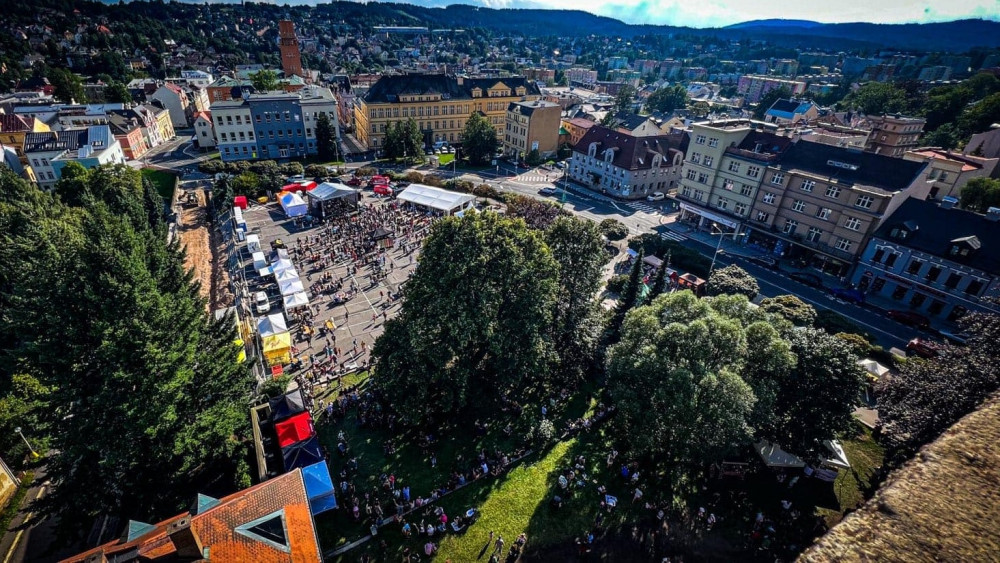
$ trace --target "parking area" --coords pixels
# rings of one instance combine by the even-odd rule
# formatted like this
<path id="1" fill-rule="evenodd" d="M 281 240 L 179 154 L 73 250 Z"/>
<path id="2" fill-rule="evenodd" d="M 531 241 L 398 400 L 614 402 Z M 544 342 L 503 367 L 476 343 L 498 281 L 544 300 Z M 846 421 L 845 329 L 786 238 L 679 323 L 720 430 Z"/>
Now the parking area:
<path id="1" fill-rule="evenodd" d="M 374 340 L 383 332 L 385 322 L 398 314 L 400 307 L 399 291 L 416 266 L 420 243 L 432 220 L 426 214 L 401 208 L 394 201 L 365 193 L 358 210 L 320 224 L 287 218 L 279 204 L 253 205 L 243 213 L 249 232 L 259 236 L 262 250 L 272 265 L 277 258 L 275 244 L 279 241 L 285 246 L 309 298 L 309 306 L 284 311 L 280 289 L 273 275 L 260 276 L 254 268 L 251 254 L 244 243 L 240 255 L 250 292 L 264 291 L 268 295 L 271 313 L 283 311 L 293 338 L 292 363 L 285 368 L 306 381 L 329 382 L 338 375 L 366 367 Z"/>

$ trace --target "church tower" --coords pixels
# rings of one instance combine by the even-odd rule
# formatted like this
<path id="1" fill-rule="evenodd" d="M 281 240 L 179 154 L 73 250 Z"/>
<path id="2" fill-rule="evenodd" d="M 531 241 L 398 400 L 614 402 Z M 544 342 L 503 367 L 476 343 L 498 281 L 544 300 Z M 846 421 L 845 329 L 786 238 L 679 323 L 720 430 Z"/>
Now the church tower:
<path id="1" fill-rule="evenodd" d="M 298 40 L 296 36 L 293 22 L 288 20 L 281 20 L 279 24 L 280 48 L 281 62 L 283 71 L 286 77 L 294 75 L 302 77 L 303 73 Z"/>

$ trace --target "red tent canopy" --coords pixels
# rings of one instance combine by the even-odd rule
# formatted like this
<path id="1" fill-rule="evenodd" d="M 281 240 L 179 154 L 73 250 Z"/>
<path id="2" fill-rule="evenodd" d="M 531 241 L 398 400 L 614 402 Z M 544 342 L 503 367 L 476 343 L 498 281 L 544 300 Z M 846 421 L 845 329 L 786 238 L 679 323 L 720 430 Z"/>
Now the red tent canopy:
<path id="1" fill-rule="evenodd" d="M 317 183 L 313 181 L 304 181 L 290 184 L 283 186 L 282 191 L 291 192 L 298 192 L 309 191 L 317 187 Z"/>
<path id="2" fill-rule="evenodd" d="M 238 207 L 241 209 L 246 210 L 248 206 L 246 196 L 241 195 L 234 198 L 234 207 Z"/>
<path id="3" fill-rule="evenodd" d="M 315 434 L 311 413 L 306 410 L 276 424 L 275 427 L 278 438 L 279 447 L 283 448 L 310 438 Z"/>

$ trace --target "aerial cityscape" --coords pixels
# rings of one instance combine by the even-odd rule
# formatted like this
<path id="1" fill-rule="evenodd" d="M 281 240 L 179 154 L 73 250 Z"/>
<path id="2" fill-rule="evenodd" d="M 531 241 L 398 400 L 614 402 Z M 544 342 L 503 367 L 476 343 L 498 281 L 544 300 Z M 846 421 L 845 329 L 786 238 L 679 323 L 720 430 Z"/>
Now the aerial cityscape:
<path id="1" fill-rule="evenodd" d="M 523 1 L 313 2 L 42 0 L 6 6 L 0 27 L 0 562 L 394 562 L 995 561 L 1000 550 L 1000 139 L 1000 12 L 989 2 L 704 3 Z"/>

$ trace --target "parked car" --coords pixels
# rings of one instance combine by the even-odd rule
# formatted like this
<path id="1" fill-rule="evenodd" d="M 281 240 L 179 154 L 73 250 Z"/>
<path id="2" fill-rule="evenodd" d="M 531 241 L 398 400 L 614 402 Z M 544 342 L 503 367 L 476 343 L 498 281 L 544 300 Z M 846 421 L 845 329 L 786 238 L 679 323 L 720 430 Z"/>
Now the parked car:
<path id="1" fill-rule="evenodd" d="M 960 345 L 964 346 L 967 342 L 969 335 L 965 333 L 955 332 L 947 330 L 942 330 L 938 332 L 940 336 L 948 341 L 953 344 Z"/>
<path id="2" fill-rule="evenodd" d="M 661 192 L 655 192 L 647 196 L 647 200 L 651 202 L 661 201 L 665 199 L 665 195 Z"/>
<path id="3" fill-rule="evenodd" d="M 357 187 L 362 185 L 362 181 L 360 178 L 355 176 L 351 178 L 347 181 L 347 185 Z"/>
<path id="4" fill-rule="evenodd" d="M 822 278 L 817 275 L 804 272 L 792 272 L 787 276 L 791 279 L 809 286 L 817 288 L 823 288 Z"/>
<path id="5" fill-rule="evenodd" d="M 902 324 L 916 327 L 920 329 L 926 329 L 930 327 L 930 320 L 926 317 L 920 314 L 911 311 L 899 310 L 891 310 L 886 313 L 888 317 Z"/>
<path id="6" fill-rule="evenodd" d="M 547 186 L 540 189 L 538 193 L 541 195 L 548 196 L 557 195 L 557 189 L 551 186 Z"/>
<path id="7" fill-rule="evenodd" d="M 861 304 L 859 303 L 864 303 L 865 299 L 864 293 L 856 289 L 848 288 L 832 288 L 831 293 L 834 297 L 846 301 Z"/>
<path id="8" fill-rule="evenodd" d="M 907 349 L 913 352 L 917 355 L 923 358 L 932 358 L 940 355 L 943 353 L 944 347 L 940 344 L 931 340 L 917 337 L 917 338 L 911 339 L 907 345 Z"/>
<path id="9" fill-rule="evenodd" d="M 255 309 L 258 314 L 265 314 L 269 312 L 270 308 L 270 301 L 265 291 L 259 291 L 254 294 L 254 303 Z"/>
<path id="10" fill-rule="evenodd" d="M 563 169 L 567 167 L 567 165 L 565 161 L 558 161 L 555 166 L 558 168 Z"/>
<path id="11" fill-rule="evenodd" d="M 746 259 L 753 263 L 766 268 L 775 270 L 779 270 L 779 264 L 777 260 L 773 258 L 766 256 L 751 256 Z"/>
<path id="12" fill-rule="evenodd" d="M 374 186 L 373 190 L 375 194 L 386 196 L 392 196 L 394 192 L 390 186 L 386 184 L 380 184 L 375 186 Z"/>

